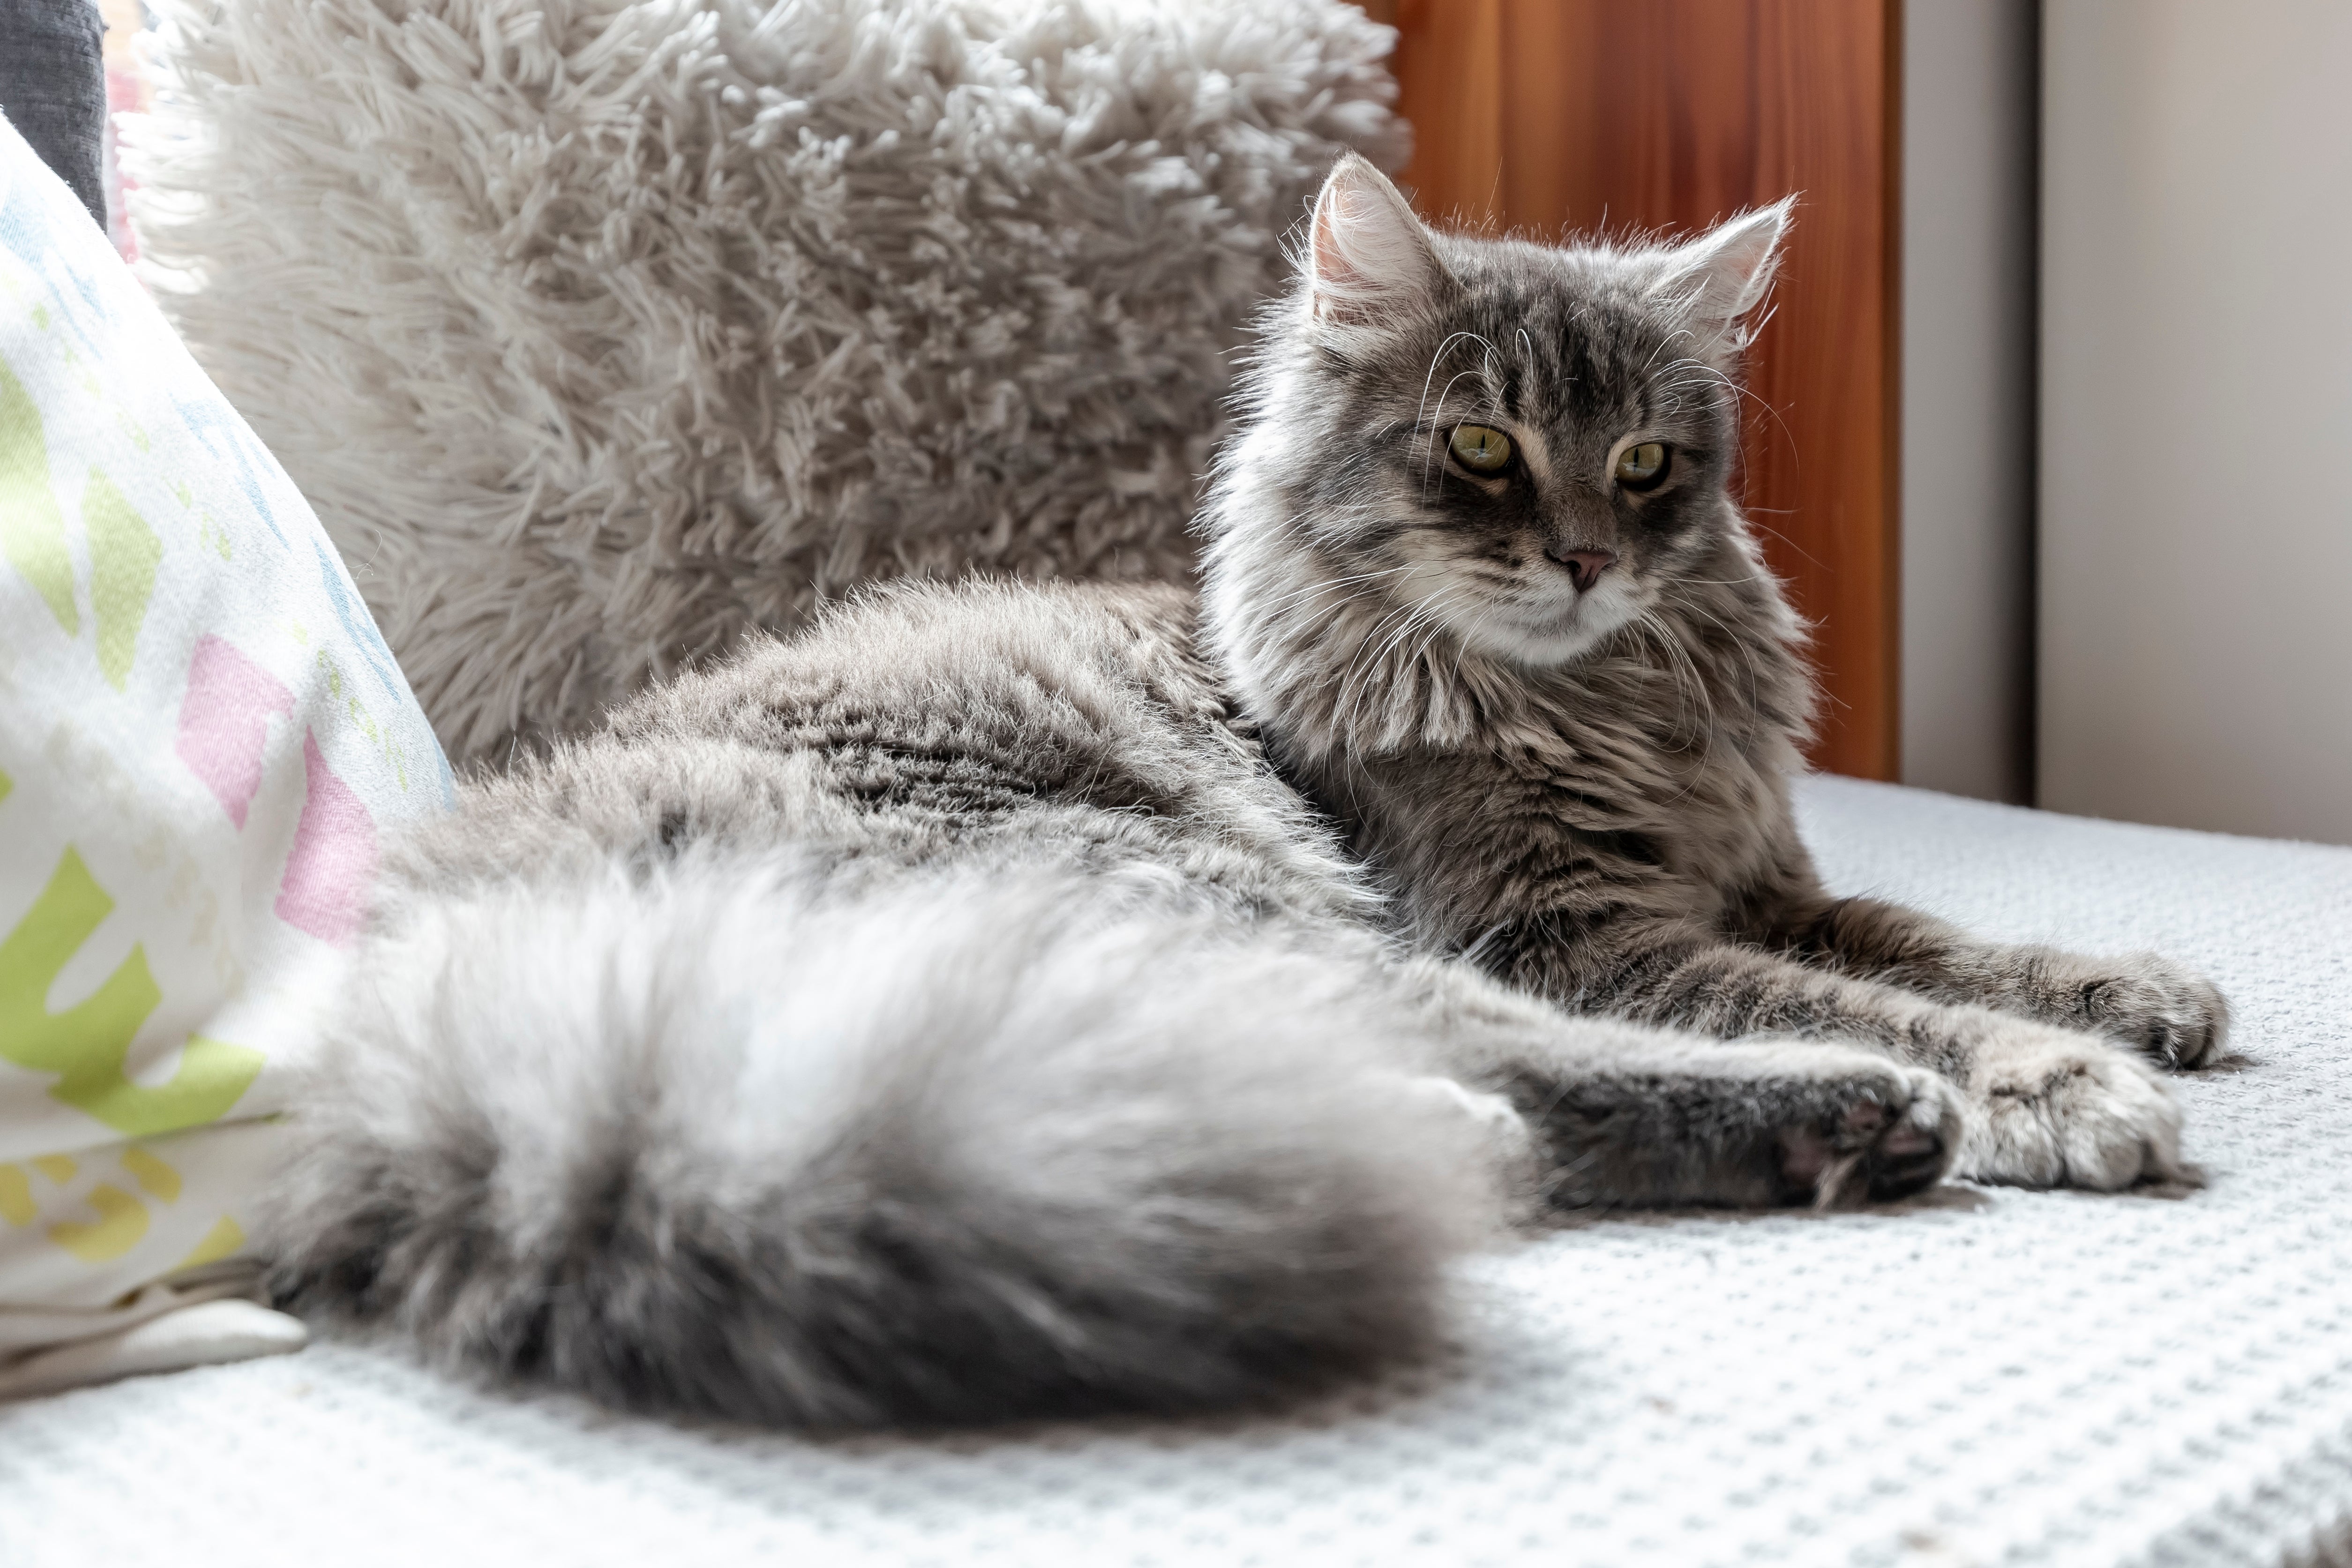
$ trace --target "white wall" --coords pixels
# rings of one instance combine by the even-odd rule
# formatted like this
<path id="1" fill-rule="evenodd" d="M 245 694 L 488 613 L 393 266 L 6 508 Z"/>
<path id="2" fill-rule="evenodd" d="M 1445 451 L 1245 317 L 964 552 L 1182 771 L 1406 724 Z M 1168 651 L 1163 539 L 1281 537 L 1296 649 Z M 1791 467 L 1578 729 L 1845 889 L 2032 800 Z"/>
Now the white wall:
<path id="1" fill-rule="evenodd" d="M 2044 16 L 2038 755 L 2040 804 L 2054 809 L 2250 833 L 2352 842 L 2352 5 L 2341 0 L 2049 0 Z"/>
<path id="2" fill-rule="evenodd" d="M 1985 798 L 2026 801 L 2032 788 L 2035 104 L 2039 18 L 2036 0 L 1908 0 L 1904 16 L 1902 458 L 1902 773 L 1905 783 Z"/>

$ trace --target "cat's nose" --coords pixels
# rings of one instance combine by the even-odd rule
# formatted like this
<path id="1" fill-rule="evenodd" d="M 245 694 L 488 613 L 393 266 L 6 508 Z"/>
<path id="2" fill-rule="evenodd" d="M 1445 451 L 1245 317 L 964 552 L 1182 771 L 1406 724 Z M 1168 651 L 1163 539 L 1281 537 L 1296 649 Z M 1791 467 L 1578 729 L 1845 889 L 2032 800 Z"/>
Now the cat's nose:
<path id="1" fill-rule="evenodd" d="M 1613 552 L 1602 550 L 1559 550 L 1548 549 L 1546 554 L 1567 568 L 1579 593 L 1591 591 L 1604 571 L 1618 559 Z"/>

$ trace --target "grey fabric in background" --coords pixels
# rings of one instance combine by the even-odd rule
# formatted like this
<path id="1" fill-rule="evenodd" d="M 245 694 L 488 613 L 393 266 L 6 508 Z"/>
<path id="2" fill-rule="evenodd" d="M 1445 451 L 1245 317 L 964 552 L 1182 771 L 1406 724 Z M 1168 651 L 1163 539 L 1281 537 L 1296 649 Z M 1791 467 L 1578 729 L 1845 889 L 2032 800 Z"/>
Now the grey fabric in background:
<path id="1" fill-rule="evenodd" d="M 48 166 L 63 179 L 103 229 L 107 221 L 102 175 L 107 100 L 102 58 L 102 20 L 93 0 L 0 0 L 0 110 Z"/>

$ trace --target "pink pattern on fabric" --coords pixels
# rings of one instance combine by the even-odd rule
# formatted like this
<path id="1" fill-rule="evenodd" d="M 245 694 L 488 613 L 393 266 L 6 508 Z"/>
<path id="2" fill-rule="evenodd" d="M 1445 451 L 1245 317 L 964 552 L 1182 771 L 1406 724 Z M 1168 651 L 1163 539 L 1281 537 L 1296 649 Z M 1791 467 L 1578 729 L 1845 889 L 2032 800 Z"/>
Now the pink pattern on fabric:
<path id="1" fill-rule="evenodd" d="M 288 688 L 224 639 L 207 634 L 197 640 L 191 661 L 175 746 L 176 754 L 217 797 L 238 829 L 246 826 L 249 806 L 262 781 L 262 757 L 269 716 L 290 716 L 294 704 Z"/>
<path id="2" fill-rule="evenodd" d="M 337 944 L 348 943 L 357 932 L 364 912 L 364 896 L 377 859 L 376 836 L 371 816 L 355 793 L 330 769 L 311 732 L 306 731 L 304 743 L 307 794 L 275 909 L 279 919 L 321 940 Z"/>

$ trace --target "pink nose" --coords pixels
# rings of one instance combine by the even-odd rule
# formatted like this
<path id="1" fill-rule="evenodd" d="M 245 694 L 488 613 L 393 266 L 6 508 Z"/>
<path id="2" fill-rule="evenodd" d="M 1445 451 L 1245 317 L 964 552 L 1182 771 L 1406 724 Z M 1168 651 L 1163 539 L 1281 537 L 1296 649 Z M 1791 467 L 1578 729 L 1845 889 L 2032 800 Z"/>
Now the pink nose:
<path id="1" fill-rule="evenodd" d="M 1617 558 L 1613 552 L 1596 550 L 1548 551 L 1547 554 L 1568 569 L 1578 592 L 1590 592 L 1603 573 Z"/>

